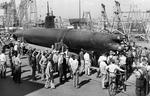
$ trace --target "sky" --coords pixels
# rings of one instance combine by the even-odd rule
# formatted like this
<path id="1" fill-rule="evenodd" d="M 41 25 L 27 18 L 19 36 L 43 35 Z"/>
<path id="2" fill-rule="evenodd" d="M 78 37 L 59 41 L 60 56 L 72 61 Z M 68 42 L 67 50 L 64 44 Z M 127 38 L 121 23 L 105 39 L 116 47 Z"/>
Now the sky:
<path id="1" fill-rule="evenodd" d="M 41 15 L 41 18 L 44 18 L 46 14 L 47 11 L 46 6 L 46 2 L 49 1 L 50 6 L 53 10 L 55 15 L 57 16 L 61 16 L 63 18 L 78 18 L 79 16 L 79 0 L 36 0 L 37 3 L 38 17 Z M 101 3 L 105 4 L 107 13 L 109 17 L 113 16 L 113 12 L 114 6 L 115 5 L 114 0 L 81 0 L 81 10 L 83 14 L 83 11 L 90 11 L 91 13 L 92 18 L 96 18 L 100 17 L 101 9 Z M 116 0 L 120 2 L 121 6 L 121 10 L 124 11 L 129 11 L 131 6 L 131 4 L 137 5 L 137 7 L 141 10 L 150 10 L 150 0 Z M 17 6 L 18 6 L 21 0 L 16 0 L 16 2 Z M 11 0 L 0 0 L 0 3 L 5 1 L 9 1 L 8 2 Z M 1 9 L 0 11 L 1 15 L 3 12 Z"/>

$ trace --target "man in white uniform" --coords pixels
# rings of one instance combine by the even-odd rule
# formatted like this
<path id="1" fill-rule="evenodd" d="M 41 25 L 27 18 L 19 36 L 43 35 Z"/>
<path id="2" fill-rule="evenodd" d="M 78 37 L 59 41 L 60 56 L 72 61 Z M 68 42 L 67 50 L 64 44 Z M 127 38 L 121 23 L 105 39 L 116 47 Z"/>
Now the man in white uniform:
<path id="1" fill-rule="evenodd" d="M 84 55 L 85 67 L 85 75 L 90 75 L 90 69 L 91 63 L 90 56 L 88 52 L 87 51 Z"/>
<path id="2" fill-rule="evenodd" d="M 77 57 L 73 56 L 73 59 L 69 59 L 71 60 L 70 64 L 71 62 L 71 67 L 73 74 L 73 86 L 77 88 L 80 86 L 78 86 L 79 84 L 79 69 L 78 71 L 79 61 L 78 62 Z"/>
<path id="3" fill-rule="evenodd" d="M 107 60 L 107 56 L 106 58 L 105 54 L 103 54 L 99 57 L 98 62 L 99 68 L 97 73 L 97 77 L 101 77 L 102 74 L 100 74 L 101 70 L 100 65 L 101 61 L 106 60 Z"/>
<path id="4" fill-rule="evenodd" d="M 107 76 L 107 72 L 106 68 L 107 66 L 106 62 L 107 58 L 106 57 L 102 57 L 104 58 L 101 58 L 100 65 L 101 74 L 102 78 L 102 87 L 104 90 L 105 86 L 105 82 L 107 77 L 105 76 Z"/>

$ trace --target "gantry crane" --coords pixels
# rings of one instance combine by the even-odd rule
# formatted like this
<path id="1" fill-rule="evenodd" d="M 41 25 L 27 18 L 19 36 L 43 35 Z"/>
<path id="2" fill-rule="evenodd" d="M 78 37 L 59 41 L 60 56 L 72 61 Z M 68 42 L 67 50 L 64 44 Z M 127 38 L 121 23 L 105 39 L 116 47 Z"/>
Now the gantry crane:
<path id="1" fill-rule="evenodd" d="M 92 27 L 92 20 L 91 13 L 89 11 L 85 11 L 84 13 L 83 11 L 83 17 L 81 18 L 85 19 L 87 24 L 86 24 L 89 28 L 91 31 Z"/>
<path id="2" fill-rule="evenodd" d="M 17 17 L 17 13 L 16 8 L 15 0 L 11 0 L 11 1 L 7 3 L 8 2 L 4 2 L 0 4 L 0 8 L 4 9 L 4 17 L 3 15 L 4 20 L 3 18 L 4 23 L 3 23 L 6 28 L 9 29 L 9 27 L 13 27 L 17 26 L 17 21 L 18 21 Z"/>
<path id="3" fill-rule="evenodd" d="M 114 29 L 120 30 L 121 28 L 121 20 L 120 15 L 121 11 L 120 4 L 118 1 L 115 1 L 115 9 L 114 14 L 115 16 L 113 22 L 113 26 L 117 27 L 115 28 Z"/>
<path id="4" fill-rule="evenodd" d="M 34 23 L 32 22 L 32 18 L 33 16 L 36 20 L 33 22 L 35 23 L 37 19 L 37 11 L 36 4 L 36 0 L 21 0 L 18 11 L 19 22 L 20 26 L 27 25 L 29 24 L 27 23 Z M 23 21 L 24 19 L 24 23 Z"/>
<path id="5" fill-rule="evenodd" d="M 7 15 L 8 3 L 6 2 L 4 2 L 0 4 L 0 9 L 4 9 L 4 15 L 2 16 L 3 20 L 3 24 L 5 24 L 2 26 L 6 26 L 6 19 Z"/>
<path id="6" fill-rule="evenodd" d="M 120 3 L 117 1 L 115 1 L 115 8 L 114 15 L 115 15 L 113 19 L 112 29 L 114 30 L 111 30 L 111 31 L 119 33 L 123 35 L 127 35 L 126 34 L 125 30 L 124 25 L 121 19 L 122 11 L 121 13 Z"/>
<path id="7" fill-rule="evenodd" d="M 107 14 L 105 9 L 105 5 L 103 4 L 101 4 L 102 9 L 101 13 L 103 25 L 103 29 L 106 30 L 107 30 L 106 27 L 110 26 L 110 24 L 108 20 Z"/>

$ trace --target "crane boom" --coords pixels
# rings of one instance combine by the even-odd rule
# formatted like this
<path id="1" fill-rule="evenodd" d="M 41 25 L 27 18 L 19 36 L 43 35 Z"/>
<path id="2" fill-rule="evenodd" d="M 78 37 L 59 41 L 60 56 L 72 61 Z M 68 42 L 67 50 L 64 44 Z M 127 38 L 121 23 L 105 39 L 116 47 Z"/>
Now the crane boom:
<path id="1" fill-rule="evenodd" d="M 106 30 L 106 27 L 109 26 L 110 26 L 110 24 L 108 20 L 107 14 L 105 9 L 105 5 L 103 4 L 101 4 L 102 9 L 101 13 L 102 17 L 103 21 L 102 19 L 103 23 L 104 30 Z"/>

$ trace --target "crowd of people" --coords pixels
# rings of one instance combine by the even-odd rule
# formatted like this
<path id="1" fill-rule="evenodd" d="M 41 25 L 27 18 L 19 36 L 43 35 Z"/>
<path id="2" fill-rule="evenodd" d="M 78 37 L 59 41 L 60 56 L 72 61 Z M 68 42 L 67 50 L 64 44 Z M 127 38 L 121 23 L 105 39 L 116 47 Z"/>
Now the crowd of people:
<path id="1" fill-rule="evenodd" d="M 14 82 L 19 83 L 21 82 L 21 68 L 22 62 L 21 58 L 22 56 L 26 56 L 28 57 L 29 65 L 31 66 L 32 70 L 32 74 L 31 78 L 33 81 L 36 80 L 36 75 L 40 75 L 41 79 L 41 81 L 45 81 L 45 88 L 55 88 L 54 79 L 54 73 L 57 73 L 59 77 L 59 81 L 61 85 L 62 84 L 70 79 L 74 80 L 73 81 L 73 85 L 75 88 L 79 88 L 79 74 L 83 74 L 85 71 L 86 75 L 89 75 L 90 73 L 90 64 L 91 66 L 90 56 L 88 52 L 83 53 L 83 48 L 81 51 L 79 55 L 75 53 L 69 52 L 69 48 L 64 44 L 61 42 L 56 43 L 53 45 L 51 45 L 51 48 L 44 50 L 42 50 L 27 46 L 24 42 L 22 42 L 19 40 L 10 39 L 10 43 L 6 46 L 7 45 L 3 45 L 0 56 L 1 65 L 0 67 L 1 77 L 4 78 L 6 77 L 6 68 L 9 67 L 11 68 L 11 70 Z M 8 66 L 7 61 L 9 60 L 10 64 L 10 66 Z M 80 60 L 82 63 L 82 67 L 78 67 L 80 66 Z M 7 56 L 5 55 L 8 55 L 9 59 L 7 58 L 6 59 Z M 69 73 L 69 77 L 68 75 Z"/>
<path id="2" fill-rule="evenodd" d="M 5 78 L 6 76 L 7 61 L 6 56 L 6 48 L 9 53 L 10 54 L 8 54 L 12 72 L 12 74 L 14 82 L 19 83 L 21 82 L 21 56 L 27 55 L 26 56 L 28 57 L 29 63 L 32 69 L 32 80 L 36 80 L 36 75 L 41 75 L 41 81 L 45 81 L 45 88 L 55 88 L 54 78 L 54 74 L 57 73 L 59 77 L 59 83 L 62 84 L 68 80 L 71 79 L 73 80 L 73 85 L 75 88 L 79 88 L 79 76 L 81 76 L 84 74 L 88 76 L 91 75 L 91 67 L 93 62 L 97 62 L 97 63 L 99 67 L 97 71 L 97 78 L 101 78 L 102 82 L 102 88 L 104 89 L 108 87 L 106 85 L 111 81 L 107 79 L 110 78 L 117 78 L 116 72 L 125 72 L 126 78 L 127 78 L 133 73 L 135 73 L 137 78 L 136 82 L 136 92 L 137 96 L 145 96 L 146 92 L 145 85 L 146 83 L 144 82 L 149 82 L 148 76 L 150 71 L 150 51 L 148 48 L 144 47 L 138 46 L 133 42 L 128 44 L 122 43 L 120 46 L 120 51 L 114 51 L 110 50 L 109 52 L 104 53 L 100 56 L 99 57 L 98 61 L 94 61 L 93 51 L 87 51 L 81 48 L 79 54 L 74 53 L 69 51 L 69 49 L 64 43 L 63 45 L 63 41 L 56 43 L 49 48 L 45 50 L 42 50 L 30 47 L 27 47 L 25 43 L 18 40 L 14 41 L 10 38 L 10 42 L 7 47 L 7 49 L 4 44 L 0 55 L 0 70 L 1 78 Z M 138 95 L 138 94 L 142 94 L 143 95 Z"/>
<path id="3" fill-rule="evenodd" d="M 148 88 L 149 84 L 150 60 L 150 49 L 149 49 L 146 47 L 137 46 L 134 42 L 132 42 L 128 44 L 121 44 L 121 49 L 123 50 L 117 51 L 111 51 L 108 53 L 103 54 L 99 57 L 98 61 L 99 67 L 98 75 L 97 76 L 102 78 L 102 88 L 106 88 L 108 83 L 112 82 L 111 81 L 111 79 L 115 79 L 116 85 L 119 84 L 119 79 L 117 73 L 121 73 L 123 72 L 125 76 L 126 80 L 130 77 L 131 74 L 135 74 L 136 78 L 136 96 L 146 96 L 147 92 L 148 94 L 149 86 Z M 100 73 L 102 74 L 99 74 Z"/>

